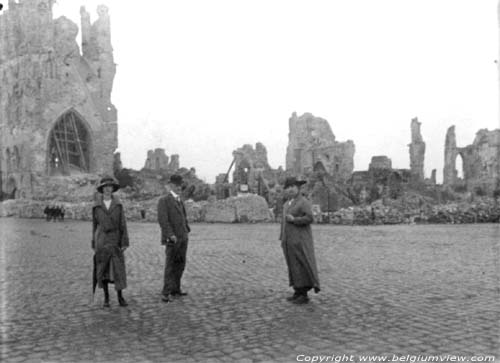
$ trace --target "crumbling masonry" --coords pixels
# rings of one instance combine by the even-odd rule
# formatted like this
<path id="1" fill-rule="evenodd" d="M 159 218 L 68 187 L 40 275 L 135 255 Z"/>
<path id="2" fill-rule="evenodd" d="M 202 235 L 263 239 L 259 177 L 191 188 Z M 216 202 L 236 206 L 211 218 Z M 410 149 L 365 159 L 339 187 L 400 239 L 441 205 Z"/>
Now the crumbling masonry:
<path id="1" fill-rule="evenodd" d="M 20 0 L 16 2 L 11 0 L 8 7 L 0 17 L 0 184 L 4 197 L 35 197 L 42 184 L 54 176 L 84 173 L 112 173 L 113 153 L 117 146 L 117 112 L 110 100 L 115 71 L 110 35 L 110 24 L 107 7 L 98 7 L 98 19 L 91 24 L 89 12 L 81 7 L 82 55 L 76 41 L 78 26 L 64 16 L 54 20 L 52 10 L 53 0 Z"/>
<path id="2" fill-rule="evenodd" d="M 500 188 L 499 182 L 500 178 L 500 129 L 490 131 L 483 129 L 478 131 L 472 144 L 464 147 L 457 147 L 455 131 L 455 126 L 451 126 L 448 130 L 446 135 L 444 156 L 445 160 L 443 174 L 443 186 L 448 187 L 454 187 L 461 186 L 472 192 L 481 192 L 486 194 L 490 194 L 495 190 Z M 459 178 L 456 166 L 456 161 L 459 156 L 461 157 L 463 170 L 463 179 Z"/>
<path id="3" fill-rule="evenodd" d="M 349 140 L 345 142 L 337 142 L 328 121 L 319 117 L 314 117 L 311 113 L 306 113 L 299 117 L 294 112 L 289 120 L 289 140 L 286 155 L 286 171 L 294 174 L 300 176 L 306 175 L 314 171 L 325 171 L 337 181 L 342 182 L 347 181 L 351 176 L 354 166 L 353 160 L 355 149 L 353 141 Z"/>

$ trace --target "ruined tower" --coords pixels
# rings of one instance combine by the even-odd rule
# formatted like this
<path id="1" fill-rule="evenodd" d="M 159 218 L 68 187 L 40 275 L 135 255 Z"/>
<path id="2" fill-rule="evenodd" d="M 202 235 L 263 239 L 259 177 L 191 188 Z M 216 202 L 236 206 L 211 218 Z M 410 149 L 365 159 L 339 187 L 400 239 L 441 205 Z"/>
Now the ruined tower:
<path id="1" fill-rule="evenodd" d="M 0 169 L 2 193 L 11 197 L 27 197 L 33 195 L 34 185 L 50 181 L 50 177 L 89 173 L 103 174 L 112 172 L 113 154 L 117 146 L 117 113 L 110 100 L 115 71 L 110 35 L 110 25 L 107 7 L 98 7 L 98 19 L 91 25 L 89 13 L 81 9 L 83 55 L 79 50 L 77 43 L 78 26 L 64 16 L 53 20 L 52 8 L 54 0 L 20 0 L 16 2 L 9 0 L 9 6 L 0 17 Z"/>
<path id="2" fill-rule="evenodd" d="M 456 142 L 455 125 L 448 128 L 446 135 L 444 153 L 443 185 L 448 186 L 453 185 L 456 181 L 457 177 L 456 164 L 456 160 L 458 153 Z"/>
<path id="3" fill-rule="evenodd" d="M 426 145 L 422 138 L 420 130 L 421 123 L 419 122 L 417 118 L 413 118 L 411 122 L 411 143 L 409 144 L 410 164 L 411 174 L 415 181 L 420 182 L 424 182 L 424 167 L 425 149 Z"/>

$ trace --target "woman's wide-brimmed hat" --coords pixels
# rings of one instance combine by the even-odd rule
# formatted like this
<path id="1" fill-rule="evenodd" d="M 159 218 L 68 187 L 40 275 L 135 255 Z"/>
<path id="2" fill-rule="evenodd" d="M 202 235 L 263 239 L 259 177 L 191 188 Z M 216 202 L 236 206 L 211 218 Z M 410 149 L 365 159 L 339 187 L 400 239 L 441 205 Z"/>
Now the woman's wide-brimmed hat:
<path id="1" fill-rule="evenodd" d="M 120 187 L 119 183 L 118 182 L 114 177 L 110 176 L 104 176 L 100 181 L 97 187 L 97 191 L 100 193 L 103 193 L 103 188 L 106 186 L 112 186 L 113 188 L 113 192 L 116 192 Z"/>
<path id="2" fill-rule="evenodd" d="M 299 187 L 302 185 L 307 183 L 307 181 L 301 180 L 299 180 L 295 177 L 287 177 L 285 181 L 284 188 L 285 189 L 289 188 L 287 187 L 295 186 Z"/>

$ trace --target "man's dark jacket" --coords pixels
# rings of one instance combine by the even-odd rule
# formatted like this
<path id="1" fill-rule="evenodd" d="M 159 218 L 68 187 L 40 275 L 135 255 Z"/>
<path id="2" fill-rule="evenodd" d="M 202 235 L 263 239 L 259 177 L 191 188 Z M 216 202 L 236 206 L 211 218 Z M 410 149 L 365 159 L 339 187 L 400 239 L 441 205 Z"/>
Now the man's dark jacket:
<path id="1" fill-rule="evenodd" d="M 158 219 L 161 229 L 161 242 L 164 246 L 171 236 L 175 235 L 178 240 L 187 240 L 190 229 L 187 219 L 185 209 L 183 203 L 176 200 L 171 193 L 161 198 L 158 203 Z"/>

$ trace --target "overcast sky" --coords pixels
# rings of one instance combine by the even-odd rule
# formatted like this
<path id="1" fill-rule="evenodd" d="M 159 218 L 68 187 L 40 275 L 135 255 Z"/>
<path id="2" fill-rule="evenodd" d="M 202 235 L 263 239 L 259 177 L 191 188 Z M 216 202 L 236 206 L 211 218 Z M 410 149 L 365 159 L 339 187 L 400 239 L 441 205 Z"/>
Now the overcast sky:
<path id="1" fill-rule="evenodd" d="M 288 119 L 295 110 L 298 115 L 308 112 L 328 120 L 337 141 L 353 140 L 356 147 L 354 159 L 355 170 L 366 170 L 373 155 L 388 155 L 395 168 L 409 168 L 410 123 L 413 117 L 419 117 L 423 139 L 426 143 L 425 170 L 427 178 L 433 169 L 437 169 L 438 181 L 442 180 L 445 135 L 448 126 L 455 125 L 458 146 L 471 145 L 478 130 L 499 128 L 498 105 L 498 39 L 497 0 L 247 0 L 143 0 L 139 1 L 107 0 L 96 1 L 59 0 L 54 7 L 55 18 L 63 14 L 80 24 L 79 5 L 85 5 L 93 21 L 97 18 L 96 7 L 102 3 L 110 8 L 112 39 L 117 67 L 112 100 L 118 111 L 119 132 L 118 141 L 124 167 L 138 169 L 143 167 L 148 149 L 163 147 L 168 155 L 179 154 L 181 166 L 195 167 L 200 178 L 212 183 L 218 173 L 225 173 L 232 160 L 232 151 L 246 143 L 262 142 L 267 148 L 269 161 L 272 167 L 284 166 L 288 136 Z"/>

